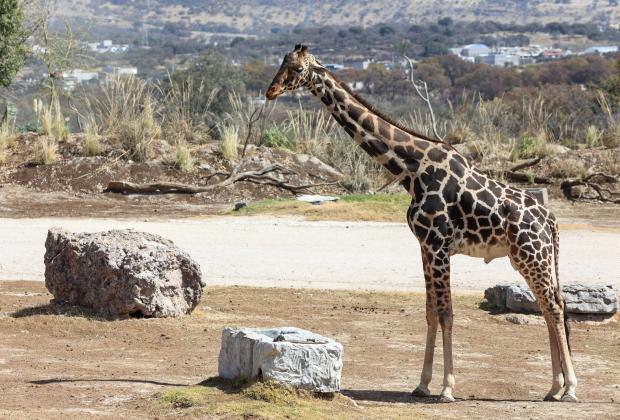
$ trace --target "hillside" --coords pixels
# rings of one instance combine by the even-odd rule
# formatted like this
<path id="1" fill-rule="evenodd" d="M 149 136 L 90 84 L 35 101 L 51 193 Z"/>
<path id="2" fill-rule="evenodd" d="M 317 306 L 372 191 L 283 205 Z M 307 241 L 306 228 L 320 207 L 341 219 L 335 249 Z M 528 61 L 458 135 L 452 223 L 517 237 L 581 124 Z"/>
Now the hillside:
<path id="1" fill-rule="evenodd" d="M 57 16 L 63 18 L 92 21 L 97 25 L 114 26 L 127 29 L 134 27 L 146 17 L 149 26 L 160 27 L 167 23 L 184 23 L 186 27 L 205 32 L 234 31 L 265 33 L 279 27 L 302 25 L 316 26 L 327 25 L 371 25 L 381 23 L 408 23 L 434 21 L 441 17 L 448 16 L 456 20 L 491 20 L 517 23 L 562 21 L 567 22 L 581 22 L 614 23 L 620 19 L 620 7 L 615 0 L 531 0 L 457 0 L 448 2 L 436 0 L 427 0 L 382 2 L 377 0 L 238 0 L 228 1 L 206 0 L 114 0 L 101 2 L 90 0 L 58 0 Z"/>

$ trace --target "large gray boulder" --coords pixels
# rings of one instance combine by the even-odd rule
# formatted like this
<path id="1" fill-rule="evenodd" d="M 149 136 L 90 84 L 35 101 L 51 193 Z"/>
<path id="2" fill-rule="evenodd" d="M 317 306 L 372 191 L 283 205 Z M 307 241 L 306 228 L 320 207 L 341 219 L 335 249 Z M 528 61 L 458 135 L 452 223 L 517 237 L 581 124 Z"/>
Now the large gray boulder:
<path id="1" fill-rule="evenodd" d="M 599 285 L 567 284 L 562 287 L 562 293 L 565 300 L 568 313 L 579 314 L 612 315 L 619 311 L 618 290 L 612 285 Z M 534 295 L 526 284 L 499 284 L 484 291 L 485 297 L 490 305 L 500 310 L 521 313 L 541 313 Z"/>
<path id="2" fill-rule="evenodd" d="M 498 284 L 495 286 L 485 289 L 484 296 L 488 303 L 493 307 L 500 310 L 506 310 L 506 299 L 507 289 L 513 284 L 506 283 Z"/>
<path id="3" fill-rule="evenodd" d="M 219 376 L 226 379 L 247 380 L 257 378 L 276 381 L 283 384 L 320 393 L 331 393 L 339 391 L 343 361 L 343 346 L 335 341 L 306 330 L 291 327 L 270 329 L 244 328 L 240 329 L 227 327 L 223 330 L 221 347 L 218 366 Z"/>
<path id="4" fill-rule="evenodd" d="M 520 313 L 536 313 L 540 312 L 539 306 L 533 293 L 527 286 L 523 284 L 512 285 L 507 288 L 506 293 L 506 306 L 509 311 Z"/>
<path id="5" fill-rule="evenodd" d="M 563 285 L 562 290 L 566 303 L 568 312 L 579 314 L 614 314 L 619 310 L 618 293 L 617 289 L 612 285 L 588 286 L 580 284 Z"/>
<path id="6" fill-rule="evenodd" d="M 115 230 L 97 233 L 73 233 L 54 228 L 49 230 L 46 242 L 45 265 L 45 285 L 54 297 L 54 302 L 81 306 L 107 317 L 143 316 L 148 317 L 174 317 L 192 312 L 199 302 L 204 285 L 199 265 L 172 242 L 156 235 L 132 230 Z"/>

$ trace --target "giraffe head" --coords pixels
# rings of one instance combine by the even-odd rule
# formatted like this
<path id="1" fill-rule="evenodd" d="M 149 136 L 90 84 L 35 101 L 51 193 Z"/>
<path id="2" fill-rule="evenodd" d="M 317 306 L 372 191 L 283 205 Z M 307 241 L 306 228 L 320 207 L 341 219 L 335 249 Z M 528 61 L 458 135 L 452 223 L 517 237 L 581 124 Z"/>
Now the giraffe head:
<path id="1" fill-rule="evenodd" d="M 320 65 L 313 55 L 308 52 L 308 47 L 304 45 L 299 44 L 295 46 L 294 50 L 286 55 L 277 73 L 269 87 L 266 93 L 266 98 L 272 100 L 276 98 L 281 94 L 287 91 L 291 91 L 297 89 L 308 80 L 311 70 L 314 66 Z"/>

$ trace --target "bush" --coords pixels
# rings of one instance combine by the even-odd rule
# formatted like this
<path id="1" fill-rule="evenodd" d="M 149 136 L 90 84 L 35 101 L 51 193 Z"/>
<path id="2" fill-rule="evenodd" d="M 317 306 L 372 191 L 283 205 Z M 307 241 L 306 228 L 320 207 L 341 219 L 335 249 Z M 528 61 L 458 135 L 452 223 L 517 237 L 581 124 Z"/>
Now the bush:
<path id="1" fill-rule="evenodd" d="M 512 160 L 534 158 L 548 155 L 548 147 L 544 132 L 535 136 L 530 135 L 526 135 L 520 138 L 516 143 L 512 151 L 511 156 Z"/>
<path id="2" fill-rule="evenodd" d="M 294 144 L 289 138 L 286 133 L 277 127 L 272 127 L 265 132 L 260 140 L 259 145 L 274 148 L 282 148 L 290 150 L 294 150 Z"/>

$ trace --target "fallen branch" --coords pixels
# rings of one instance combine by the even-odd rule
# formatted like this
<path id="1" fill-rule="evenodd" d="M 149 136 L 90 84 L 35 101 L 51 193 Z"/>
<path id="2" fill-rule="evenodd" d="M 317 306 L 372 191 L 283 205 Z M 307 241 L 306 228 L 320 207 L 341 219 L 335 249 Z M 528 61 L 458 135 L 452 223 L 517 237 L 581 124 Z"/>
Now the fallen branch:
<path id="1" fill-rule="evenodd" d="M 543 157 L 539 157 L 528 161 L 524 162 L 513 167 L 508 171 L 512 172 L 516 172 L 529 167 L 534 166 L 540 162 L 542 161 Z"/>
<path id="2" fill-rule="evenodd" d="M 552 180 L 546 177 L 541 177 L 539 176 L 516 172 L 508 170 L 503 172 L 503 176 L 508 180 L 515 182 L 527 183 L 542 184 L 552 184 Z"/>
<path id="3" fill-rule="evenodd" d="M 260 184 L 270 185 L 296 193 L 304 191 L 312 192 L 311 188 L 335 184 L 337 182 L 326 183 L 295 185 L 290 184 L 272 175 L 274 173 L 278 173 L 286 175 L 294 174 L 296 173 L 278 164 L 274 164 L 255 171 L 249 171 L 233 174 L 222 181 L 214 184 L 203 186 L 195 186 L 183 184 L 167 182 L 140 184 L 122 181 L 110 181 L 107 187 L 103 192 L 127 194 L 191 194 L 191 195 L 203 193 L 219 188 L 223 188 L 238 182 L 245 181 Z"/>
<path id="4" fill-rule="evenodd" d="M 620 193 L 612 192 L 609 188 L 605 188 L 600 185 L 600 183 L 592 182 L 592 179 L 599 178 L 608 183 L 614 183 L 619 181 L 618 176 L 614 176 L 603 173 L 594 173 L 582 179 L 567 180 L 562 182 L 560 186 L 564 195 L 568 200 L 575 201 L 579 199 L 584 200 L 593 200 L 612 203 L 616 204 L 620 204 L 620 198 L 614 198 L 620 194 Z M 573 194 L 573 187 L 577 186 L 584 186 L 596 193 L 594 196 L 586 196 L 582 194 L 576 195 Z"/>

